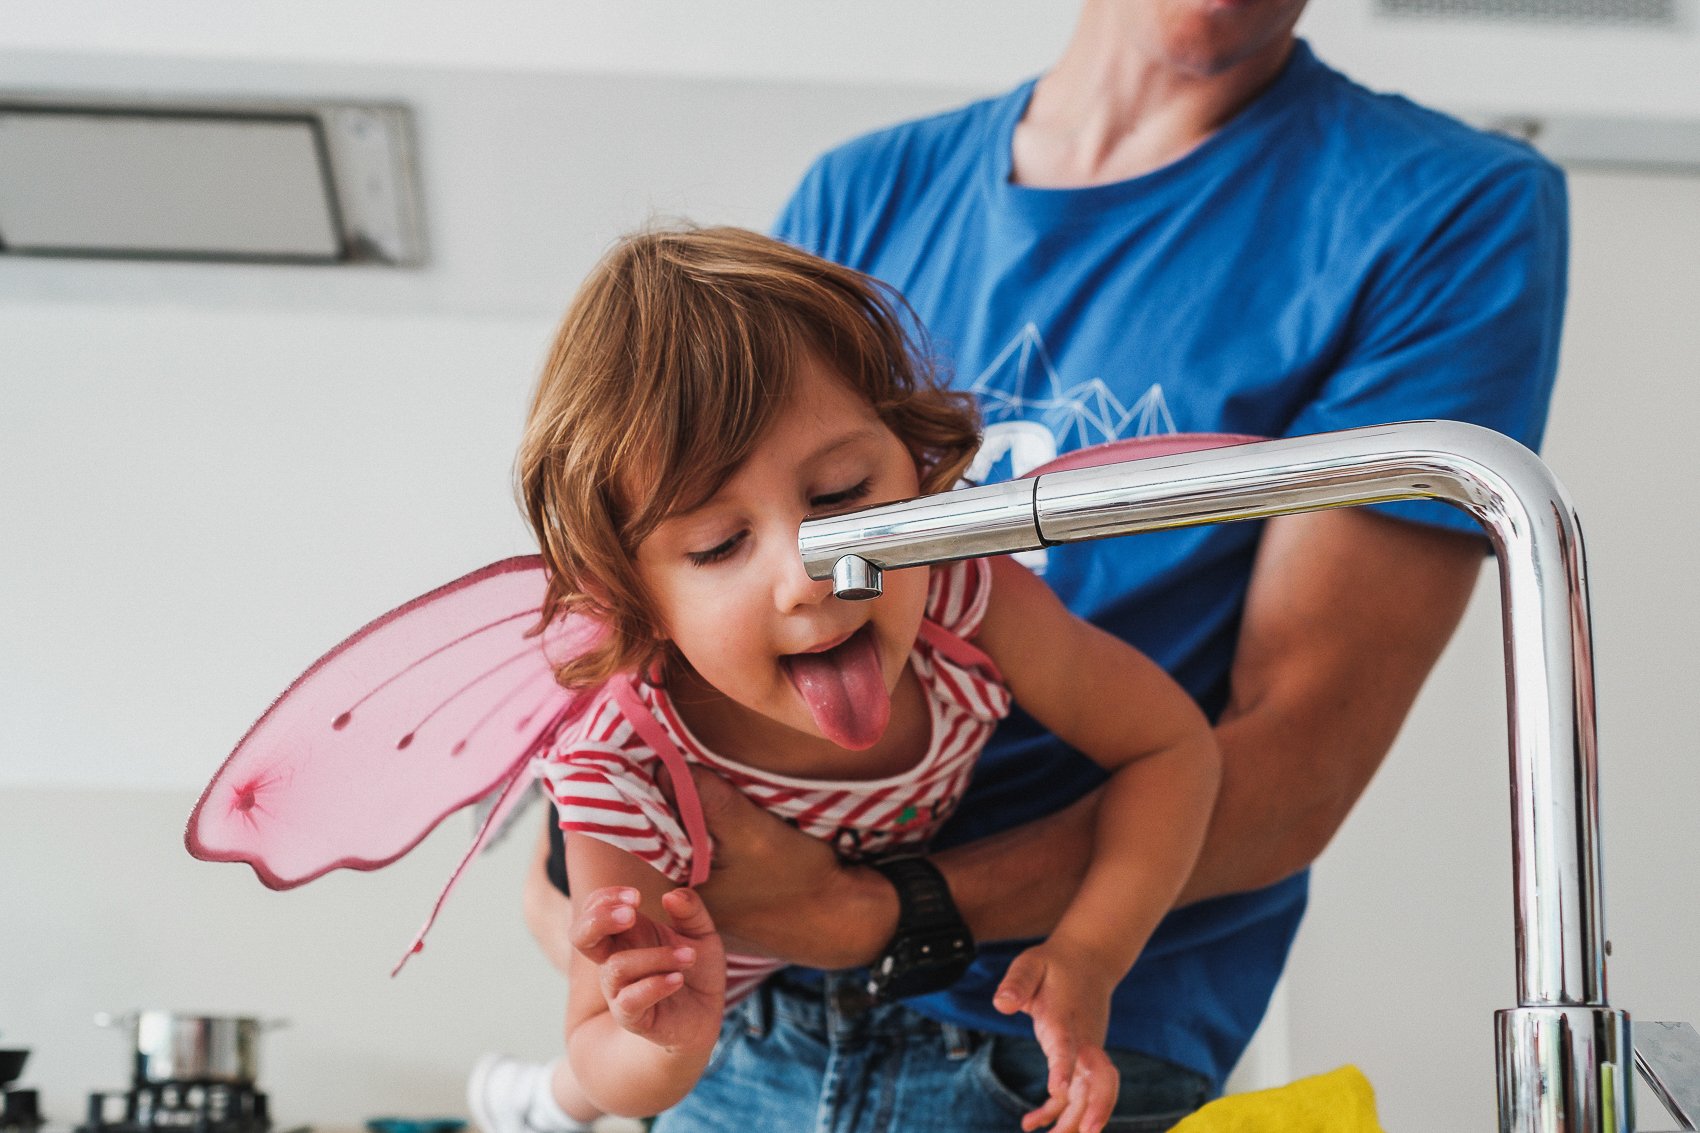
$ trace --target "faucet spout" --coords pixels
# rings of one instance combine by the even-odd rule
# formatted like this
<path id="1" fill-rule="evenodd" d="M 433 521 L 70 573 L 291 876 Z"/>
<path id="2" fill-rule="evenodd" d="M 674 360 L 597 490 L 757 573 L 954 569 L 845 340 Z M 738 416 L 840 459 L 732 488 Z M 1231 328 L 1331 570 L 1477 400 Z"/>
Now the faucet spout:
<path id="1" fill-rule="evenodd" d="M 1458 422 L 1422 420 L 1069 470 L 804 522 L 798 543 L 809 575 L 827 579 L 844 556 L 859 557 L 858 579 L 886 570 L 1140 532 L 1412 499 L 1435 499 L 1460 507 L 1480 522 L 1498 557 L 1508 683 L 1518 1008 L 1500 1014 L 1501 1129 L 1521 1133 L 1617 1133 L 1631 1128 L 1628 1018 L 1606 1005 L 1591 629 L 1580 526 L 1565 491 L 1547 467 L 1527 448 L 1491 430 Z M 1573 1065 L 1554 1064 L 1560 1046 Z"/>

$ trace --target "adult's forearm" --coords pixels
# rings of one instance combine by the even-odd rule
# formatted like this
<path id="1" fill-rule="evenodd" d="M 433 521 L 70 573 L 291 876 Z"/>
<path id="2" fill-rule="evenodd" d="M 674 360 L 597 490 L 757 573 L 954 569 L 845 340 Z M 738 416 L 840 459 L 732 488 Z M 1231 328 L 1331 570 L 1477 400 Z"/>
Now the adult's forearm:
<path id="1" fill-rule="evenodd" d="M 1048 935 L 1056 926 L 1081 885 L 1091 861 L 1100 789 L 1061 811 L 1016 828 L 933 855 L 977 941 L 1017 940 Z M 1358 792 L 1348 785 L 1349 797 L 1319 789 L 1304 767 L 1291 767 L 1292 786 L 1284 789 L 1272 775 L 1225 777 L 1199 859 L 1176 905 L 1267 886 L 1304 868 L 1320 853 L 1347 813 Z M 850 963 L 867 963 L 877 956 L 891 933 L 888 927 L 883 934 L 868 932 Z M 1229 744 L 1260 742 L 1228 726 L 1216 732 L 1225 752 Z M 883 881 L 875 874 L 863 901 L 877 902 Z M 895 897 L 891 898 L 890 926 L 895 926 Z"/>
<path id="2" fill-rule="evenodd" d="M 1225 762 L 1223 780 L 1201 855 L 1177 905 L 1270 885 L 1307 866 L 1325 847 L 1373 772 L 1386 741 L 1359 742 L 1357 750 L 1374 753 L 1343 765 L 1336 749 L 1318 742 L 1283 741 L 1265 714 L 1225 720 L 1215 731 Z M 1058 812 L 1031 823 L 932 855 L 976 939 L 983 942 L 1043 937 L 1053 930 L 1077 892 L 1091 860 L 1100 789 Z M 725 909 L 729 940 L 794 963 L 823 968 L 856 967 L 874 962 L 894 934 L 899 910 L 894 889 L 884 877 L 867 867 L 842 866 L 815 872 L 808 886 L 778 899 L 759 879 L 741 889 L 743 894 L 762 894 L 762 901 L 745 906 L 733 887 L 714 915 Z"/>
<path id="3" fill-rule="evenodd" d="M 1056 924 L 1076 892 L 1091 857 L 1097 795 L 1096 791 L 1064 810 L 1021 827 L 930 855 L 945 877 L 957 905 L 978 941 L 1013 940 L 1046 935 Z M 738 922 L 727 939 L 802 965 L 832 969 L 870 965 L 880 956 L 895 932 L 899 910 L 895 889 L 882 875 L 868 867 L 844 865 L 809 894 L 791 902 L 764 901 L 759 907 L 738 905 L 734 890 L 715 914 Z"/>
<path id="4" fill-rule="evenodd" d="M 1362 787 L 1356 778 L 1340 779 L 1338 768 L 1314 768 L 1295 758 L 1283 766 L 1261 761 L 1257 773 L 1249 773 L 1243 762 L 1238 775 L 1225 775 L 1200 856 L 1176 906 L 1274 884 L 1308 866 L 1323 849 L 1346 816 Z M 1050 934 L 1076 894 L 1091 862 L 1100 789 L 1057 813 L 1012 830 L 936 854 L 933 858 L 945 875 L 958 906 L 978 941 L 1015 940 Z M 1216 731 L 1227 762 L 1242 744 L 1269 749 L 1253 727 L 1237 728 L 1228 723 Z M 868 961 L 883 947 L 885 936 L 869 945 Z"/>
<path id="5" fill-rule="evenodd" d="M 833 970 L 869 965 L 881 955 L 896 931 L 900 905 L 891 882 L 871 867 L 841 863 L 830 846 L 779 821 L 712 773 L 696 772 L 695 781 L 716 846 L 714 871 L 699 889 L 729 949 L 772 956 L 794 964 Z M 1094 795 L 1069 808 L 1030 825 L 933 855 L 971 929 L 980 940 L 1016 939 L 1044 935 L 1053 927 L 1078 886 L 1092 851 Z"/>
<path id="6" fill-rule="evenodd" d="M 1338 764 L 1305 758 L 1315 748 L 1275 742 L 1277 738 L 1261 734 L 1258 719 L 1239 724 L 1226 720 L 1215 732 L 1224 755 L 1225 772 L 1201 854 L 1176 904 L 1181 905 L 1271 885 L 1306 868 L 1319 855 L 1344 820 L 1364 784 Z"/>
<path id="7" fill-rule="evenodd" d="M 1202 851 L 1176 906 L 1271 885 L 1307 867 L 1328 844 L 1373 773 L 1387 742 L 1378 737 L 1360 739 L 1357 748 L 1372 753 L 1354 761 L 1343 761 L 1320 744 L 1284 739 L 1268 716 L 1256 713 L 1224 720 L 1214 733 L 1223 753 L 1224 774 Z M 1100 789 L 1060 812 L 1014 829 L 934 855 L 976 939 L 984 941 L 1020 939 L 1050 934 L 1077 891 L 1090 863 Z M 883 938 L 870 946 L 870 959 L 884 943 Z"/>
<path id="8" fill-rule="evenodd" d="M 945 876 L 956 903 L 978 941 L 1027 939 L 1048 934 L 1056 925 L 1078 889 L 1092 857 L 1096 807 L 1102 792 L 1094 791 L 1063 810 L 1016 828 L 933 855 L 933 859 Z"/>
<path id="9" fill-rule="evenodd" d="M 1309 865 L 1325 849 L 1389 750 L 1427 675 L 1462 616 L 1482 566 L 1483 543 L 1471 536 L 1428 529 L 1356 509 L 1285 517 L 1271 522 L 1264 533 L 1237 644 L 1229 702 L 1215 730 L 1225 773 L 1203 852 L 1181 903 L 1272 885 Z"/>

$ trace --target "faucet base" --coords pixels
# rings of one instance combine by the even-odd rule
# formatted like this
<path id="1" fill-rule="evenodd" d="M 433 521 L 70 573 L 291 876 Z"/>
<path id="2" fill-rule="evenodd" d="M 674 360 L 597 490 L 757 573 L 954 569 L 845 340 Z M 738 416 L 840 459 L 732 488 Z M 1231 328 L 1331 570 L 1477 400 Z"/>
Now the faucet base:
<path id="1" fill-rule="evenodd" d="M 1633 1133 L 1633 1046 L 1628 1013 L 1607 1007 L 1517 1007 L 1496 1012 L 1496 1043 L 1498 1072 L 1500 1133 Z"/>

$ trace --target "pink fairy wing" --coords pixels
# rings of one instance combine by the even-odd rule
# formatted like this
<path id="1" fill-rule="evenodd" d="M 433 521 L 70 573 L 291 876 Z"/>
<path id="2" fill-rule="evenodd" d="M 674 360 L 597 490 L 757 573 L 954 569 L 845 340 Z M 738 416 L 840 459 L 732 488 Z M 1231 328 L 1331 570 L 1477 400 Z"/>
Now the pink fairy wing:
<path id="1" fill-rule="evenodd" d="M 1073 469 L 1184 453 L 1256 442 L 1268 438 L 1246 435 L 1219 433 L 1178 433 L 1137 437 L 1102 443 L 1066 453 L 1025 474 L 1024 478 Z"/>
<path id="2" fill-rule="evenodd" d="M 586 648 L 600 628 L 578 617 L 559 620 L 542 635 L 530 636 L 544 597 L 545 572 L 540 558 L 531 555 L 495 563 L 424 595 L 375 620 L 318 660 L 287 689 L 241 740 L 203 793 L 189 820 L 185 844 L 202 860 L 247 862 L 272 889 L 293 888 L 336 868 L 377 869 L 403 856 L 447 815 L 508 783 L 504 801 L 511 807 L 524 768 L 584 699 L 555 684 L 551 662 Z"/>

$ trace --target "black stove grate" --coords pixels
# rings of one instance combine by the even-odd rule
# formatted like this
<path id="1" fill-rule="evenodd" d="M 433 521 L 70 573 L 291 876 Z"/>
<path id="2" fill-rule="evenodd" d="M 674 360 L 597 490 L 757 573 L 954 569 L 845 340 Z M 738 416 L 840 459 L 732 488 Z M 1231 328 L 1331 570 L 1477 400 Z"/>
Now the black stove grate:
<path id="1" fill-rule="evenodd" d="M 266 1095 L 245 1084 L 184 1081 L 143 1084 L 126 1091 L 92 1093 L 89 1098 L 86 1123 L 77 1127 L 77 1133 L 155 1133 L 160 1130 L 175 1133 L 267 1133 L 271 1126 Z"/>

